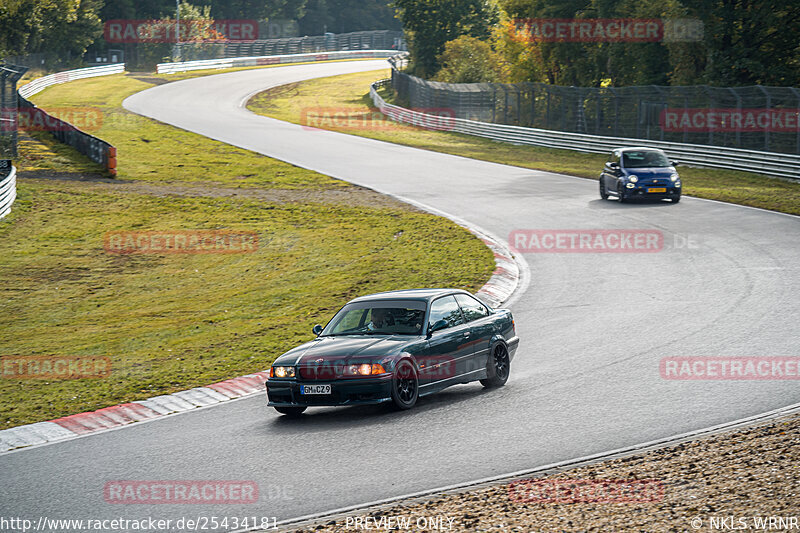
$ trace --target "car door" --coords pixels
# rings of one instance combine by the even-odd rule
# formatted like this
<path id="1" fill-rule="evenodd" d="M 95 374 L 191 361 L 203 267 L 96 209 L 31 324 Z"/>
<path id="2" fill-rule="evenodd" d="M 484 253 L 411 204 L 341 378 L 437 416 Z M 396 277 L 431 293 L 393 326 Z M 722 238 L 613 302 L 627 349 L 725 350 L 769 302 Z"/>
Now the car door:
<path id="1" fill-rule="evenodd" d="M 434 300 L 430 306 L 428 322 L 428 329 L 439 320 L 444 320 L 448 323 L 448 327 L 434 332 L 429 336 L 427 354 L 420 359 L 420 389 L 423 394 L 450 384 L 465 372 L 473 351 L 471 340 L 471 328 L 465 321 L 460 308 L 453 295 L 448 295 Z"/>
<path id="2" fill-rule="evenodd" d="M 609 159 L 606 163 L 602 176 L 606 190 L 617 191 L 617 183 L 620 172 L 620 152 L 615 151 L 610 155 Z"/>
<path id="3" fill-rule="evenodd" d="M 463 293 L 454 295 L 461 309 L 467 324 L 470 328 L 470 340 L 473 349 L 466 366 L 466 374 L 475 376 L 486 367 L 492 337 L 494 333 L 494 321 L 488 308 L 474 297 Z"/>

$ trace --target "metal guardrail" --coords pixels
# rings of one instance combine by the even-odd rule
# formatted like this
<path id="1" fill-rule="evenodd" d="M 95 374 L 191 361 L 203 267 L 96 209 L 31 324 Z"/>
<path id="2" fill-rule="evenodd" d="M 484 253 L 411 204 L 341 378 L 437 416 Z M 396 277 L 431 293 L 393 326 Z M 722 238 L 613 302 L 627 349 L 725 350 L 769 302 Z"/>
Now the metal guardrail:
<path id="1" fill-rule="evenodd" d="M 112 176 L 116 176 L 116 148 L 109 143 L 99 138 L 84 132 L 71 124 L 56 117 L 37 107 L 31 101 L 19 96 L 20 109 L 37 109 L 36 113 L 44 117 L 44 121 L 48 126 L 48 133 L 62 143 L 72 147 L 77 151 L 105 168 Z"/>
<path id="2" fill-rule="evenodd" d="M 763 86 L 713 87 L 705 85 L 681 86 L 569 87 L 536 82 L 508 83 L 450 83 L 422 79 L 404 72 L 395 64 L 392 73 L 392 86 L 400 100 L 412 108 L 448 108 L 458 118 L 469 120 L 588 135 L 651 140 L 662 142 L 713 146 L 800 155 L 800 88 Z"/>
<path id="3" fill-rule="evenodd" d="M 685 165 L 729 169 L 761 173 L 767 175 L 800 180 L 800 155 L 755 151 L 722 147 L 592 135 L 546 130 L 453 118 L 448 118 L 427 114 L 386 103 L 377 91 L 392 80 L 386 78 L 371 85 L 370 95 L 375 107 L 392 120 L 431 129 L 445 130 L 520 145 L 531 145 L 593 153 L 608 153 L 616 147 L 643 145 L 664 150 L 670 157 Z"/>
<path id="4" fill-rule="evenodd" d="M 18 92 L 20 96 L 27 99 L 50 86 L 76 80 L 100 76 L 116 74 L 121 74 L 125 72 L 125 63 L 116 64 L 93 67 L 61 72 L 39 78 L 19 88 Z"/>
<path id="5" fill-rule="evenodd" d="M 209 69 L 219 69 L 260 66 L 305 62 L 350 59 L 360 59 L 373 58 L 378 59 L 389 58 L 397 54 L 397 50 L 360 50 L 356 51 L 347 51 L 301 54 L 293 54 L 219 59 L 166 63 L 157 64 L 157 74 L 168 74 L 189 71 Z"/>
<path id="6" fill-rule="evenodd" d="M 338 34 L 330 33 L 321 35 L 240 41 L 214 42 L 184 42 L 180 44 L 180 57 L 185 61 L 246 57 L 254 57 L 308 53 L 319 53 L 339 51 L 352 51 L 393 49 L 397 52 L 406 49 L 403 31 L 381 30 L 371 30 Z"/>
<path id="7" fill-rule="evenodd" d="M 46 88 L 55 85 L 82 79 L 117 74 L 125 73 L 125 64 L 114 64 L 60 72 L 39 78 L 25 85 L 18 90 L 20 108 L 35 108 L 47 118 L 47 122 L 50 126 L 49 132 L 59 141 L 72 147 L 95 162 L 103 166 L 112 176 L 116 176 L 117 170 L 116 148 L 106 141 L 82 131 L 70 124 L 49 114 L 38 108 L 31 102 L 27 98 L 40 92 Z"/>
<path id="8" fill-rule="evenodd" d="M 18 103 L 17 84 L 29 68 L 0 60 L 0 172 L 10 170 L 10 161 L 18 157 Z"/>
<path id="9" fill-rule="evenodd" d="M 0 178 L 0 219 L 1 219 L 10 213 L 12 205 L 16 198 L 16 169 L 12 166 L 9 174 L 2 178 Z"/>

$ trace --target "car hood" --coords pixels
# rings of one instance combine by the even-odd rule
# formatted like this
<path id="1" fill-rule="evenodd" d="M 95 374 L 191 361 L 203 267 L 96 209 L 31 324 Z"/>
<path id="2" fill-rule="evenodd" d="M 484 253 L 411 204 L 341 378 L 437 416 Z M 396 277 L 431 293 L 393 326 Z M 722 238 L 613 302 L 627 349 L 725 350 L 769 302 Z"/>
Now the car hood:
<path id="1" fill-rule="evenodd" d="M 274 364 L 293 365 L 315 361 L 319 359 L 326 361 L 341 361 L 346 362 L 352 359 L 378 358 L 399 353 L 406 345 L 419 338 L 414 336 L 362 336 L 321 337 L 297 347 L 280 356 Z"/>
<path id="2" fill-rule="evenodd" d="M 633 174 L 640 178 L 668 178 L 677 171 L 673 167 L 643 167 L 641 168 L 625 169 L 626 174 L 629 175 Z"/>

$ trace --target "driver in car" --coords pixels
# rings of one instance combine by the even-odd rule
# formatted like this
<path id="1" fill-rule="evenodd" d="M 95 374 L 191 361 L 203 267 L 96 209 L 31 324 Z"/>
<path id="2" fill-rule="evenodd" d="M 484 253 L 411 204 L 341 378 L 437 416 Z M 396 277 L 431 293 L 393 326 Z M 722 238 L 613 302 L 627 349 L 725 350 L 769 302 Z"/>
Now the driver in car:
<path id="1" fill-rule="evenodd" d="M 393 321 L 388 309 L 382 308 L 374 308 L 371 312 L 371 322 L 367 325 L 368 331 L 377 331 L 385 328 L 390 325 L 393 325 Z"/>

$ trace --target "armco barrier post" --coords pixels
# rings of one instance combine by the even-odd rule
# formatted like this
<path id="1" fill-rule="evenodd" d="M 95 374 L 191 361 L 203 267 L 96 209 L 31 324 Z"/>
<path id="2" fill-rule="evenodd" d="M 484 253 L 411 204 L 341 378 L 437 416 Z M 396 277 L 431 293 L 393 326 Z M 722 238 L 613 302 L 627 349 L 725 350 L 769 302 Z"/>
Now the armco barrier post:
<path id="1" fill-rule="evenodd" d="M 107 167 L 108 171 L 112 176 L 116 177 L 117 173 L 117 151 L 115 147 L 112 146 L 108 148 L 108 155 L 107 159 L 108 159 Z"/>

